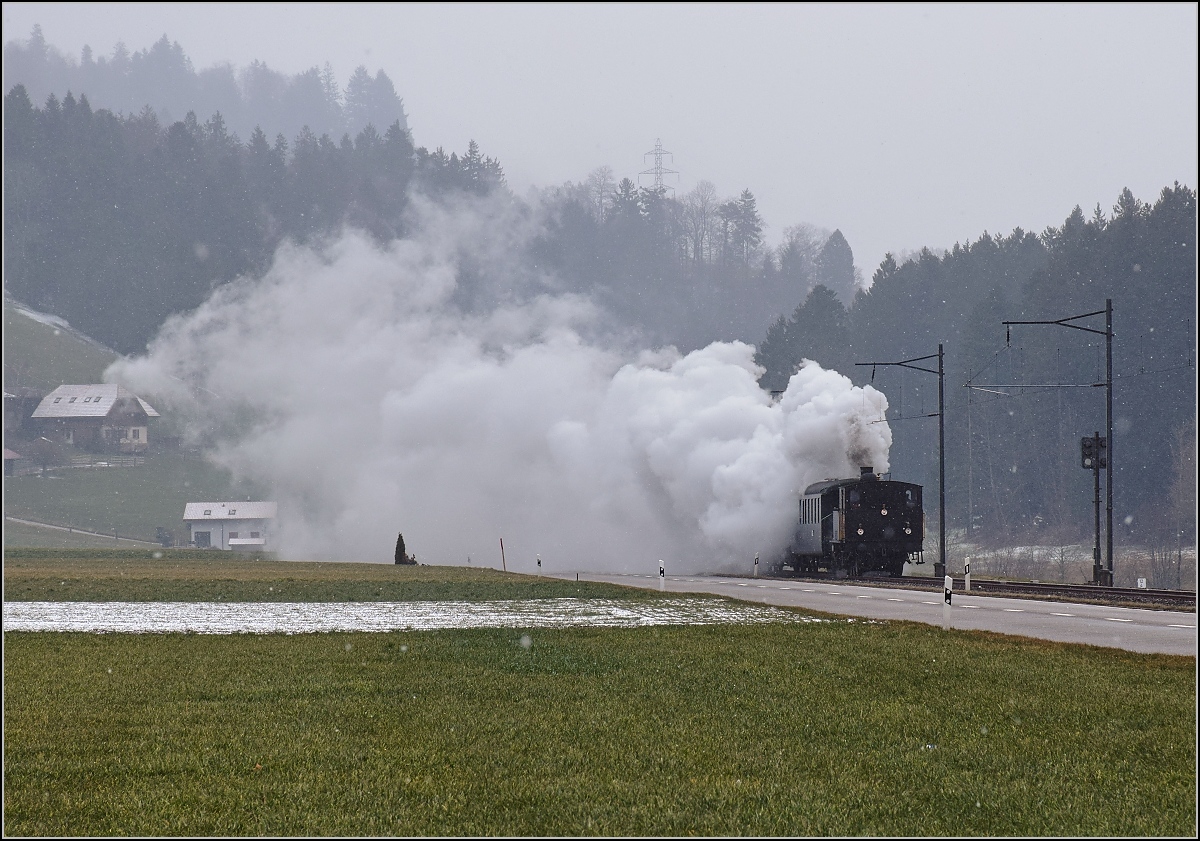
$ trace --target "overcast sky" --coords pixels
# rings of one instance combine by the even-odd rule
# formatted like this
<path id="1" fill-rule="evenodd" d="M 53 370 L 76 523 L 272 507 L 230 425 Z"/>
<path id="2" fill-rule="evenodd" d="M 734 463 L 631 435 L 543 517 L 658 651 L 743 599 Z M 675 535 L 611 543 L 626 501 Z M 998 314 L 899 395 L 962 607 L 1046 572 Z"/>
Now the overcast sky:
<path id="1" fill-rule="evenodd" d="M 726 197 L 751 188 L 775 243 L 785 227 L 802 222 L 843 231 L 868 278 L 885 253 L 940 246 L 1023 227 L 1037 232 L 1064 219 L 1073 206 L 1110 208 L 1123 186 L 1148 201 L 1174 181 L 1197 187 L 1197 4 L 944 5 L 670 4 L 663 5 L 27 3 L 3 4 L 4 40 L 24 39 L 39 22 L 49 43 L 76 57 L 85 44 L 106 56 L 120 39 L 133 51 L 148 47 L 164 33 L 179 42 L 198 70 L 227 61 L 241 67 L 255 58 L 290 74 L 329 61 L 343 87 L 357 64 L 386 71 L 404 100 L 416 144 L 462 151 L 471 137 L 501 162 L 515 192 L 582 179 L 597 165 L 637 180 L 658 137 L 671 153 L 678 196 L 706 178 Z"/>

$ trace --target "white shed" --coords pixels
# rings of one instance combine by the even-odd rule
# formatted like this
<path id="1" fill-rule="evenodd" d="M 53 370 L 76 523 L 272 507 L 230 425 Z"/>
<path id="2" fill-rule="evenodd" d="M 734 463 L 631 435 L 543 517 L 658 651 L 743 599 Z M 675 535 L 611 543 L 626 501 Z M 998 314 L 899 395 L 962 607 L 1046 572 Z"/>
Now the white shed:
<path id="1" fill-rule="evenodd" d="M 271 539 L 277 514 L 277 504 L 272 501 L 246 501 L 242 502 L 190 502 L 186 504 L 183 519 L 188 530 L 188 544 L 200 548 L 214 548 L 239 551 L 270 551 L 272 547 Z"/>

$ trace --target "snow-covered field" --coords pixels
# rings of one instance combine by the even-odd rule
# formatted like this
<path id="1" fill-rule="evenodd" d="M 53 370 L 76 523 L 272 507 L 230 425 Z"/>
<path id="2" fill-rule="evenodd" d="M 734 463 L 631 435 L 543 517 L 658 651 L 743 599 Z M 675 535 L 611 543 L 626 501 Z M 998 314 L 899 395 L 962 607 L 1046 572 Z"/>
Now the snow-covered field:
<path id="1" fill-rule="evenodd" d="M 631 627 L 658 625 L 740 624 L 820 620 L 776 608 L 708 600 L 677 599 L 649 602 L 626 600 L 560 598 L 540 600 L 505 600 L 482 602 L 231 603 L 192 602 L 5 602 L 3 611 L 4 631 L 66 631 L 100 633 L 194 633 L 198 634 L 351 632 L 486 628 Z"/>

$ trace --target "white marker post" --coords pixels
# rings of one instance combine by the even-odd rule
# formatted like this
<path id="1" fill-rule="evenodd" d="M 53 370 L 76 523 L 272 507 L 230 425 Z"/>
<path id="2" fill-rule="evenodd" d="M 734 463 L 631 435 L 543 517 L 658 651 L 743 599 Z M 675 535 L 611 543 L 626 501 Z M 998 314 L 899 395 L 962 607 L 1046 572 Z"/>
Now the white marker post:
<path id="1" fill-rule="evenodd" d="M 535 557 L 537 557 L 537 568 L 540 575 L 542 565 L 540 557 L 540 554 L 539 554 Z"/>
<path id="2" fill-rule="evenodd" d="M 758 577 L 759 565 L 759 555 L 757 552 L 754 559 L 754 564 L 753 571 L 754 577 Z"/>
<path id="3" fill-rule="evenodd" d="M 970 559 L 967 555 L 964 566 L 965 586 L 965 591 L 969 592 L 971 589 L 970 566 Z"/>
<path id="4" fill-rule="evenodd" d="M 665 590 L 665 567 L 664 563 L 662 559 L 660 559 L 659 564 L 659 590 Z"/>
<path id="5" fill-rule="evenodd" d="M 953 580 L 951 576 L 947 575 L 944 580 L 943 630 L 949 628 Z"/>

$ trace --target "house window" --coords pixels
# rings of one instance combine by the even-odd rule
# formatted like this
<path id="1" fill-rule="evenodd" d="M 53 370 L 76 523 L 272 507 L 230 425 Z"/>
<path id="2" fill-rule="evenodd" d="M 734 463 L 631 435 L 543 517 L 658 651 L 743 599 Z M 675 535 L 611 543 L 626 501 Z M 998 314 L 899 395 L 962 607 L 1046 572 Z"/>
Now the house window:
<path id="1" fill-rule="evenodd" d="M 58 403 L 60 403 L 62 398 L 60 397 L 56 398 L 55 398 L 53 402 L 57 404 Z"/>
<path id="2" fill-rule="evenodd" d="M 228 510 L 228 514 L 231 515 L 235 515 L 237 510 L 238 509 L 232 508 Z"/>
<path id="3" fill-rule="evenodd" d="M 70 403 L 74 403 L 75 402 L 77 398 L 75 397 L 71 397 L 68 402 Z"/>
<path id="4" fill-rule="evenodd" d="M 239 535 L 239 533 L 235 531 L 229 533 L 229 538 L 232 539 L 238 539 Z"/>
<path id="5" fill-rule="evenodd" d="M 91 398 L 89 397 L 85 397 L 83 401 L 85 403 L 87 403 L 91 401 Z"/>
<path id="6" fill-rule="evenodd" d="M 207 509 L 203 512 L 205 516 L 210 516 L 212 512 L 211 509 Z"/>
<path id="7" fill-rule="evenodd" d="M 132 429 L 132 437 L 135 441 L 140 439 L 140 429 Z"/>
<path id="8" fill-rule="evenodd" d="M 256 539 L 260 538 L 260 532 L 256 531 L 252 531 L 251 533 L 250 531 L 250 536 L 252 539 Z"/>

